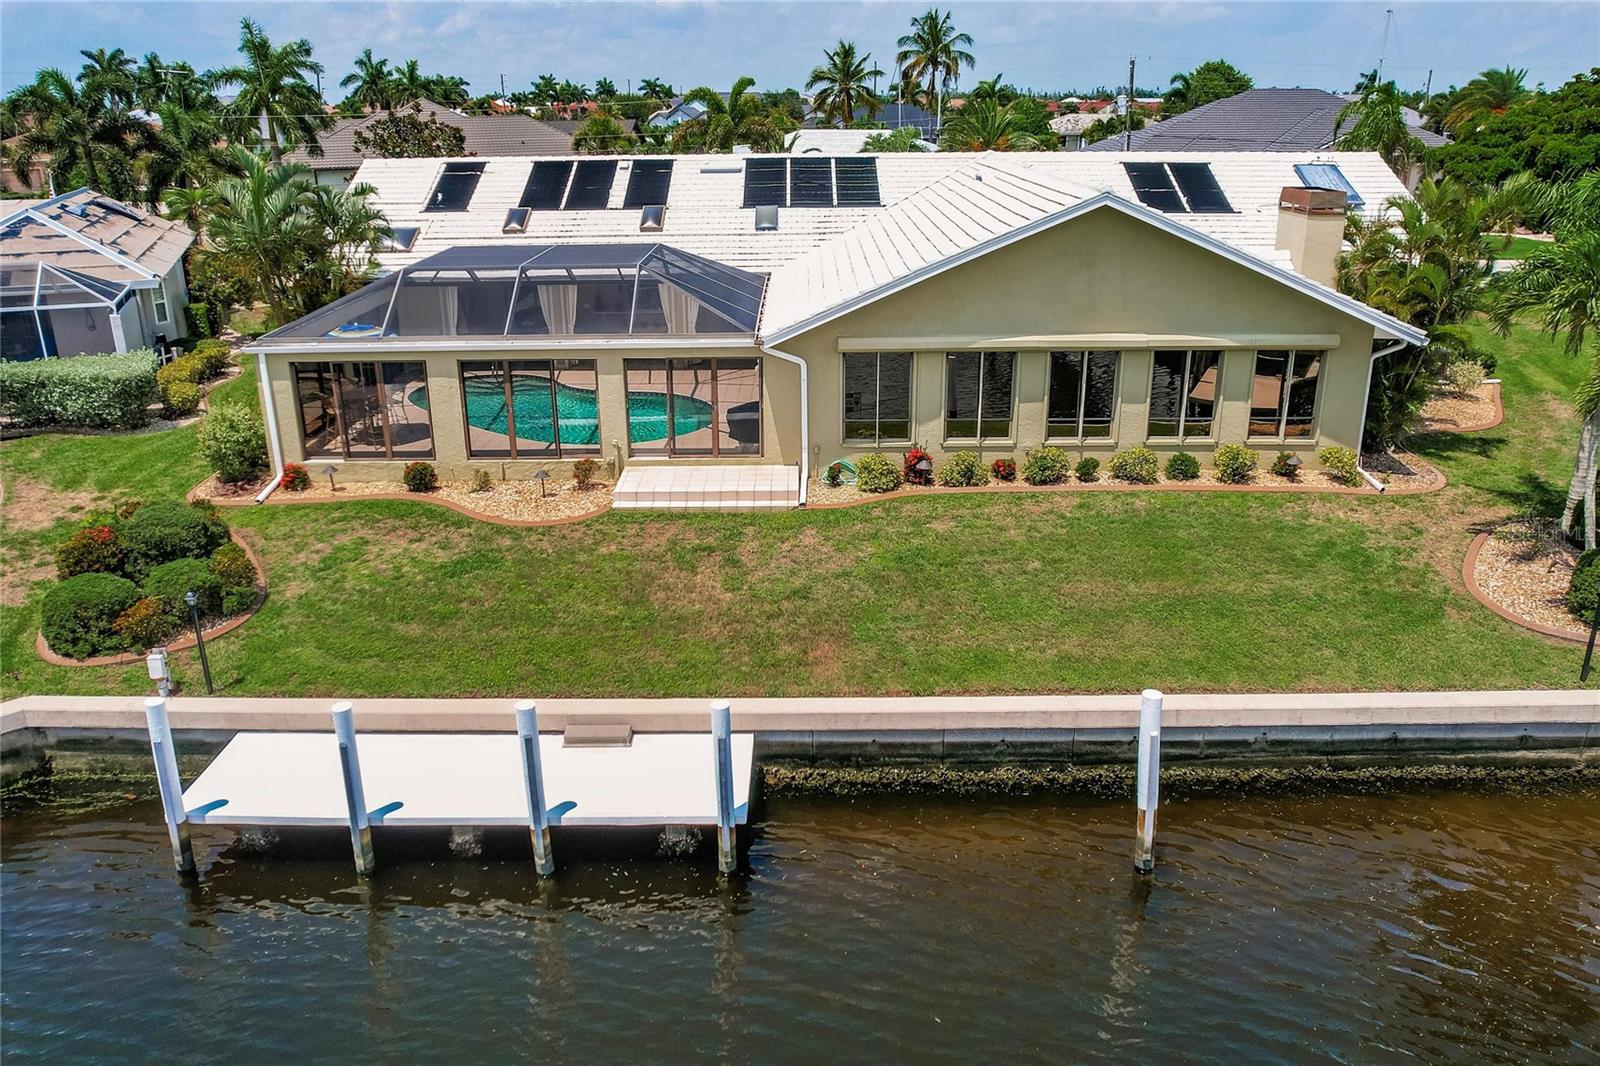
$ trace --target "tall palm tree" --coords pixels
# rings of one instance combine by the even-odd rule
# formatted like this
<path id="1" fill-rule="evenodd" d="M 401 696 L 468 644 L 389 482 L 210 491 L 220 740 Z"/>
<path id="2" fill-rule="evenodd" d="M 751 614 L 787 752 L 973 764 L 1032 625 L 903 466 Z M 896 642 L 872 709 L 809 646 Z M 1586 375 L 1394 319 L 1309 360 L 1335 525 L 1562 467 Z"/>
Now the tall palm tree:
<path id="1" fill-rule="evenodd" d="M 133 156 L 152 134 L 147 124 L 133 117 L 93 74 L 76 81 L 58 68 L 47 68 L 39 72 L 34 83 L 16 93 L 15 104 L 35 117 L 32 125 L 25 130 L 11 154 L 11 166 L 25 185 L 32 160 L 41 153 L 50 155 L 52 174 L 60 184 L 81 166 L 86 183 L 96 190 L 127 199 L 134 194 Z"/>
<path id="2" fill-rule="evenodd" d="M 668 83 L 656 78 L 645 78 L 640 81 L 639 91 L 644 95 L 651 98 L 665 100 L 670 99 L 674 94 L 673 87 Z"/>
<path id="3" fill-rule="evenodd" d="M 240 52 L 245 62 L 213 72 L 212 79 L 219 85 L 240 86 L 229 110 L 238 137 L 255 122 L 260 143 L 268 150 L 274 163 L 280 161 L 286 143 L 304 143 L 312 155 L 322 154 L 316 139 L 317 132 L 331 125 L 331 117 L 325 114 L 323 101 L 310 80 L 324 68 L 313 59 L 310 41 L 301 39 L 275 46 L 256 23 L 247 18 L 241 20 Z"/>
<path id="4" fill-rule="evenodd" d="M 378 111 L 391 105 L 391 73 L 387 59 L 378 59 L 373 56 L 372 50 L 369 46 L 355 59 L 353 72 L 341 79 L 339 86 L 351 90 L 350 96 L 366 110 Z"/>
<path id="5" fill-rule="evenodd" d="M 1337 149 L 1348 151 L 1373 151 L 1379 153 L 1398 177 L 1405 180 L 1410 169 L 1421 158 L 1423 147 L 1406 122 L 1403 105 L 1394 81 L 1369 85 L 1358 98 L 1342 107 L 1336 118 L 1333 132 Z"/>
<path id="6" fill-rule="evenodd" d="M 215 257 L 233 274 L 251 279 L 259 297 L 270 306 L 274 322 L 286 322 L 292 302 L 294 283 L 320 231 L 309 210 L 314 184 L 309 168 L 299 164 L 273 165 L 243 147 L 235 146 L 230 153 L 240 176 L 221 179 L 215 186 L 216 202 L 205 226 L 206 255 Z"/>
<path id="7" fill-rule="evenodd" d="M 1463 86 L 1456 95 L 1444 121 L 1447 128 L 1453 131 L 1472 123 L 1485 114 L 1498 114 L 1533 95 L 1523 84 L 1528 72 L 1526 68 L 1513 70 L 1508 64 L 1505 68 L 1486 70 Z"/>
<path id="8" fill-rule="evenodd" d="M 726 100 L 719 93 L 707 86 L 696 87 L 684 95 L 684 102 L 697 102 L 706 108 L 705 115 L 679 123 L 673 130 L 672 145 L 674 152 L 731 152 L 736 145 L 743 144 L 758 152 L 784 151 L 786 134 L 793 128 L 793 122 L 783 108 L 768 107 L 759 95 L 750 92 L 756 82 L 752 77 L 743 76 L 736 80 Z"/>
<path id="9" fill-rule="evenodd" d="M 468 89 L 469 81 L 456 75 L 434 75 L 426 78 L 426 96 L 435 102 L 448 107 L 461 107 L 467 104 L 471 99 Z"/>
<path id="10" fill-rule="evenodd" d="M 333 280 L 337 289 L 347 288 L 370 272 L 383 238 L 392 237 L 393 232 L 382 212 L 370 202 L 376 191 L 372 185 L 362 183 L 345 190 L 323 185 L 313 185 L 306 205 L 307 213 L 326 241 L 331 252 L 325 261 L 335 269 L 338 276 Z M 330 295 L 343 294 L 335 290 Z"/>
<path id="11" fill-rule="evenodd" d="M 539 76 L 532 85 L 532 93 L 537 99 L 540 105 L 547 105 L 558 100 L 561 83 L 551 74 L 547 73 Z"/>
<path id="12" fill-rule="evenodd" d="M 927 84 L 925 104 L 932 104 L 936 110 L 938 123 L 942 126 L 942 105 L 944 92 L 956 83 L 961 66 L 972 68 L 975 64 L 974 56 L 964 49 L 973 45 L 973 39 L 969 34 L 955 31 L 950 13 L 934 8 L 911 20 L 913 31 L 897 39 L 896 63 L 901 69 L 903 81 L 909 85 Z"/>
<path id="13" fill-rule="evenodd" d="M 969 99 L 942 130 L 940 144 L 945 151 L 1024 151 L 1047 150 L 1054 147 L 1053 138 L 1044 138 L 1027 129 L 1016 101 L 1002 105 L 991 99 Z"/>
<path id="14" fill-rule="evenodd" d="M 395 67 L 389 85 L 392 105 L 399 106 L 412 103 L 427 96 L 430 80 L 427 76 L 421 73 L 418 60 L 412 58 Z"/>
<path id="15" fill-rule="evenodd" d="M 594 92 L 594 99 L 601 101 L 609 100 L 617 95 L 617 90 L 614 82 L 610 78 L 601 77 L 596 80 Z"/>
<path id="16" fill-rule="evenodd" d="M 826 121 L 848 126 L 853 121 L 858 109 L 865 108 L 870 119 L 875 117 L 883 103 L 868 81 L 883 76 L 884 72 L 871 64 L 871 55 L 858 55 L 855 43 L 840 40 L 834 50 L 825 50 L 825 64 L 814 68 L 806 85 L 807 92 L 814 91 L 813 107 Z"/>
<path id="17" fill-rule="evenodd" d="M 208 107 L 186 108 L 173 101 L 159 103 L 155 110 L 160 123 L 150 139 L 149 153 L 143 161 L 146 190 L 151 203 L 161 200 L 168 189 L 201 187 L 209 184 L 228 171 L 230 165 L 226 151 L 221 146 L 224 139 L 216 113 Z"/>
<path id="18" fill-rule="evenodd" d="M 87 60 L 79 74 L 79 82 L 97 84 L 100 90 L 108 94 L 122 107 L 133 107 L 135 100 L 135 62 L 120 47 L 110 51 L 100 48 L 92 50 L 80 50 L 80 54 Z"/>
<path id="19" fill-rule="evenodd" d="M 584 121 L 577 129 L 573 136 L 574 150 L 585 154 L 629 154 L 636 141 L 617 118 L 607 113 L 596 113 Z"/>

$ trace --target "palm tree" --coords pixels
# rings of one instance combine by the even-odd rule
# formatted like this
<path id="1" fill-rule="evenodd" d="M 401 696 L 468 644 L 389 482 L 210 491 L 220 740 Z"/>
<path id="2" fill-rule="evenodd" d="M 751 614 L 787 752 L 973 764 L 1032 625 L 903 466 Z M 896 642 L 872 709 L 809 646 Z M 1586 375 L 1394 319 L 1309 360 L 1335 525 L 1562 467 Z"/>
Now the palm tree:
<path id="1" fill-rule="evenodd" d="M 1487 113 L 1498 114 L 1533 95 L 1523 84 L 1528 72 L 1526 68 L 1513 70 L 1508 64 L 1505 68 L 1487 70 L 1469 82 L 1459 90 L 1444 121 L 1445 126 L 1453 131 L 1472 123 Z"/>
<path id="2" fill-rule="evenodd" d="M 674 95 L 673 88 L 670 84 L 655 78 L 645 78 L 640 81 L 640 92 L 647 97 L 663 100 L 668 100 Z"/>
<path id="3" fill-rule="evenodd" d="M 26 185 L 28 170 L 35 156 L 44 153 L 51 157 L 51 173 L 61 185 L 80 166 L 87 184 L 96 190 L 124 198 L 134 195 L 133 154 L 149 140 L 149 126 L 132 116 L 94 74 L 76 81 L 55 67 L 39 71 L 34 83 L 17 92 L 15 102 L 17 109 L 33 113 L 34 122 L 23 132 L 11 154 L 11 164 L 20 181 Z"/>
<path id="4" fill-rule="evenodd" d="M 433 75 L 426 79 L 426 96 L 435 102 L 448 107 L 462 107 L 470 101 L 467 80 L 455 75 Z"/>
<path id="5" fill-rule="evenodd" d="M 421 72 L 418 60 L 412 58 L 394 68 L 388 87 L 392 106 L 398 107 L 415 102 L 426 97 L 430 86 L 430 78 Z"/>
<path id="6" fill-rule="evenodd" d="M 309 79 L 322 71 L 322 65 L 313 59 L 311 42 L 302 38 L 280 46 L 274 45 L 255 22 L 242 18 L 239 51 L 244 57 L 244 63 L 215 71 L 211 77 L 218 84 L 240 86 L 228 112 L 233 121 L 235 136 L 245 135 L 251 122 L 256 123 L 260 143 L 267 148 L 274 162 L 280 161 L 285 143 L 304 143 L 312 155 L 322 154 L 315 135 L 332 124 L 325 112 L 323 101 Z"/>
<path id="7" fill-rule="evenodd" d="M 533 84 L 532 91 L 541 106 L 557 102 L 560 92 L 560 83 L 553 75 L 548 73 L 539 76 Z"/>
<path id="8" fill-rule="evenodd" d="M 351 90 L 350 97 L 365 110 L 377 111 L 391 105 L 391 73 L 387 59 L 375 59 L 369 46 L 355 59 L 353 72 L 341 79 L 340 86 Z"/>
<path id="9" fill-rule="evenodd" d="M 216 257 L 229 272 L 252 280 L 260 298 L 270 306 L 274 322 L 287 322 L 295 278 L 302 269 L 319 231 L 309 212 L 314 183 L 309 168 L 298 164 L 274 165 L 238 145 L 231 150 L 233 161 L 241 175 L 220 180 L 215 186 L 216 202 L 205 226 L 206 255 Z"/>
<path id="10" fill-rule="evenodd" d="M 736 145 L 743 144 L 758 152 L 784 151 L 786 134 L 793 128 L 793 122 L 782 108 L 767 107 L 760 96 L 749 91 L 755 84 L 753 77 L 741 76 L 734 84 L 726 100 L 719 93 L 707 86 L 696 87 L 684 95 L 684 102 L 697 102 L 706 108 L 705 115 L 679 123 L 673 130 L 672 145 L 674 152 L 731 152 Z"/>
<path id="11" fill-rule="evenodd" d="M 1368 86 L 1358 98 L 1342 107 L 1336 119 L 1333 132 L 1337 149 L 1348 151 L 1376 151 L 1397 175 L 1404 181 L 1410 169 L 1421 158 L 1423 147 L 1406 122 L 1403 105 L 1393 81 Z"/>
<path id="12" fill-rule="evenodd" d="M 574 150 L 588 154 L 629 154 L 635 142 L 622 123 L 614 116 L 604 113 L 597 113 L 588 118 L 578 127 L 573 136 Z"/>
<path id="13" fill-rule="evenodd" d="M 1015 99 L 1017 94 L 1009 87 L 1002 83 L 1003 73 L 988 79 L 980 80 L 967 95 L 967 101 L 982 100 L 989 100 L 1003 104 Z"/>
<path id="14" fill-rule="evenodd" d="M 167 189 L 162 200 L 163 212 L 167 218 L 183 220 L 196 234 L 203 231 L 205 221 L 218 202 L 218 197 L 214 188 L 209 186 L 180 186 Z"/>
<path id="15" fill-rule="evenodd" d="M 1024 117 L 1017 106 L 1017 100 L 1002 106 L 992 99 L 969 99 L 942 130 L 940 144 L 946 151 L 1024 151 L 1047 150 L 1054 147 L 1053 140 L 1043 138 L 1026 128 Z"/>
<path id="16" fill-rule="evenodd" d="M 313 185 L 306 204 L 307 214 L 326 242 L 330 254 L 318 258 L 319 264 L 329 272 L 327 298 L 335 297 L 365 279 L 374 266 L 374 256 L 380 249 L 383 239 L 392 237 L 393 232 L 385 217 L 369 200 L 376 192 L 375 187 L 362 183 L 345 190 L 330 186 Z"/>
<path id="17" fill-rule="evenodd" d="M 595 82 L 594 96 L 595 100 L 604 101 L 609 100 L 617 95 L 617 90 L 614 82 L 610 78 L 601 77 Z"/>
<path id="18" fill-rule="evenodd" d="M 942 13 L 935 7 L 912 20 L 912 32 L 898 38 L 896 62 L 901 69 L 903 81 L 908 85 L 927 84 L 925 104 L 932 103 L 937 113 L 937 123 L 942 126 L 943 92 L 955 84 L 962 64 L 971 69 L 975 64 L 975 57 L 964 49 L 974 44 L 970 34 L 955 32 L 950 12 Z"/>
<path id="19" fill-rule="evenodd" d="M 807 92 L 815 90 L 813 108 L 827 121 L 849 126 L 859 108 L 866 108 L 869 118 L 875 117 L 883 103 L 867 81 L 883 76 L 884 72 L 871 64 L 871 55 L 858 56 L 855 44 L 841 39 L 834 50 L 825 50 L 826 64 L 813 69 L 806 85 Z"/>
<path id="20" fill-rule="evenodd" d="M 226 172 L 230 165 L 226 152 L 220 147 L 223 137 L 216 113 L 208 108 L 185 108 L 174 102 L 162 102 L 155 108 L 160 124 L 150 139 L 150 151 L 144 162 L 146 192 L 151 202 L 161 200 L 165 191 L 171 188 L 190 188 L 208 185 Z"/>
<path id="21" fill-rule="evenodd" d="M 101 48 L 92 50 L 80 50 L 80 54 L 87 60 L 80 72 L 78 80 L 86 85 L 95 84 L 123 107 L 132 107 L 135 101 L 135 62 L 119 47 L 108 52 Z"/>

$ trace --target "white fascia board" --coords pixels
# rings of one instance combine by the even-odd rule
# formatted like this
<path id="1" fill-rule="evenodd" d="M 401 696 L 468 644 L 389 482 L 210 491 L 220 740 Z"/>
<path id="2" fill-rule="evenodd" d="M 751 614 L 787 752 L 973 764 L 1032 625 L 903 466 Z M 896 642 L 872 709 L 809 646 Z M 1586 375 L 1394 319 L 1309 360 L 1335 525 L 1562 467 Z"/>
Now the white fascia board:
<path id="1" fill-rule="evenodd" d="M 396 337 L 372 341 L 305 340 L 246 345 L 240 350 L 250 354 L 312 354 L 327 356 L 337 353 L 385 354 L 399 356 L 415 352 L 459 352 L 536 350 L 543 351 L 716 349 L 739 348 L 759 349 L 753 339 L 747 336 L 709 337 L 567 339 L 547 340 L 525 337 L 468 340 L 457 338 L 418 340 Z"/>
<path id="2" fill-rule="evenodd" d="M 1286 285 L 1375 327 L 1379 336 L 1418 345 L 1427 344 L 1426 332 L 1251 254 L 1170 219 L 1159 212 L 1109 192 L 1104 192 L 981 242 L 958 253 L 926 265 L 888 283 L 816 313 L 771 334 L 760 335 L 764 344 L 778 344 L 932 277 L 1093 210 L 1111 208 L 1145 222 Z"/>

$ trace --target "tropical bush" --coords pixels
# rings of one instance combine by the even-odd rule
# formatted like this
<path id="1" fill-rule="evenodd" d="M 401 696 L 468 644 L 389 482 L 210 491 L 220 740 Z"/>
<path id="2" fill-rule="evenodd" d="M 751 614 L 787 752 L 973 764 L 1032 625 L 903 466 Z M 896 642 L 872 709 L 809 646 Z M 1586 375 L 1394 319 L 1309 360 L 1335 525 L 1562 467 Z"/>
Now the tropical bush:
<path id="1" fill-rule="evenodd" d="M 1100 462 L 1096 457 L 1083 457 L 1076 465 L 1074 473 L 1080 482 L 1091 483 L 1098 481 Z"/>
<path id="2" fill-rule="evenodd" d="M 59 654 L 80 659 L 120 650 L 124 643 L 115 628 L 116 620 L 140 598 L 137 587 L 128 579 L 108 573 L 85 573 L 67 579 L 50 588 L 43 599 L 41 613 L 41 631 L 51 649 Z"/>
<path id="3" fill-rule="evenodd" d="M 1442 376 L 1445 387 L 1454 394 L 1470 395 L 1483 384 L 1486 374 L 1482 363 L 1474 358 L 1464 358 L 1452 361 L 1445 368 Z"/>
<path id="4" fill-rule="evenodd" d="M 1297 476 L 1298 468 L 1293 462 L 1293 453 L 1287 452 L 1279 452 L 1274 459 L 1270 467 L 1270 472 L 1276 476 L 1293 479 Z"/>
<path id="5" fill-rule="evenodd" d="M 581 490 L 585 490 L 592 487 L 599 465 L 597 461 L 591 458 L 584 458 L 574 463 L 573 472 L 575 487 Z"/>
<path id="6" fill-rule="evenodd" d="M 192 352 L 184 358 L 194 359 L 198 364 L 202 380 L 210 380 L 224 373 L 233 361 L 232 349 L 227 342 L 217 339 L 202 339 L 195 346 Z"/>
<path id="7" fill-rule="evenodd" d="M 1600 596 L 1600 549 L 1589 549 L 1581 554 L 1573 571 L 1566 597 L 1567 608 L 1576 616 L 1586 622 L 1593 618 L 1597 600 Z"/>
<path id="8" fill-rule="evenodd" d="M 1029 450 L 1025 453 L 1022 471 L 1023 481 L 1033 485 L 1048 485 L 1060 483 L 1066 479 L 1070 465 L 1070 459 L 1065 451 L 1056 447 L 1047 446 Z"/>
<path id="9" fill-rule="evenodd" d="M 208 564 L 211 572 L 218 578 L 224 589 L 247 588 L 253 589 L 257 580 L 257 572 L 247 553 L 237 544 L 230 540 L 219 546 L 211 556 Z"/>
<path id="10" fill-rule="evenodd" d="M 180 628 L 181 622 L 172 617 L 165 602 L 158 597 L 146 596 L 136 601 L 116 618 L 113 628 L 123 647 L 139 651 L 144 651 L 163 644 Z"/>
<path id="11" fill-rule="evenodd" d="M 469 480 L 468 489 L 469 493 L 484 493 L 490 491 L 492 487 L 492 478 L 489 472 L 483 469 L 475 469 Z"/>
<path id="12" fill-rule="evenodd" d="M 935 472 L 935 480 L 939 485 L 949 487 L 961 487 L 987 484 L 989 477 L 988 472 L 978 455 L 971 451 L 960 451 L 949 454 L 938 466 Z"/>
<path id="13" fill-rule="evenodd" d="M 1158 481 L 1159 459 L 1155 452 L 1143 446 L 1139 446 L 1112 454 L 1106 465 L 1111 475 L 1119 480 L 1139 484 L 1154 484 Z"/>
<path id="14" fill-rule="evenodd" d="M 933 483 L 932 456 L 922 448 L 915 446 L 906 452 L 903 458 L 902 478 L 906 484 L 921 485 L 927 485 Z M 925 461 L 929 462 L 930 466 L 927 471 L 920 469 L 920 464 Z"/>
<path id="15" fill-rule="evenodd" d="M 1198 459 L 1190 453 L 1179 451 L 1170 457 L 1166 465 L 1165 472 L 1168 479 L 1176 481 L 1189 481 L 1197 479 L 1200 473 L 1200 465 Z"/>
<path id="16" fill-rule="evenodd" d="M 856 463 L 856 485 L 860 491 L 868 493 L 888 493 L 900 487 L 902 480 L 901 471 L 890 459 L 880 454 L 872 453 L 861 457 Z"/>
<path id="17" fill-rule="evenodd" d="M 285 463 L 283 469 L 283 473 L 280 479 L 280 486 L 288 491 L 301 492 L 306 491 L 310 486 L 310 473 L 304 465 L 296 463 Z"/>
<path id="18" fill-rule="evenodd" d="M 192 302 L 185 307 L 185 316 L 190 335 L 200 339 L 210 338 L 214 334 L 215 330 L 212 323 L 210 306 L 203 302 Z"/>
<path id="19" fill-rule="evenodd" d="M 17 362 L 0 362 L 0 411 L 21 427 L 33 428 L 53 426 L 121 429 L 142 427 L 149 419 L 148 408 L 155 390 L 155 355 L 147 349 L 122 355 L 96 355 Z"/>
<path id="20" fill-rule="evenodd" d="M 79 529 L 56 548 L 55 559 L 58 577 L 64 579 L 86 573 L 122 573 L 125 560 L 124 552 L 116 528 L 106 524 L 94 524 Z"/>
<path id="21" fill-rule="evenodd" d="M 1237 484 L 1246 482 L 1258 467 L 1260 454 L 1240 443 L 1227 443 L 1219 446 L 1213 453 L 1213 464 L 1219 480 L 1225 483 Z"/>
<path id="22" fill-rule="evenodd" d="M 1346 447 L 1330 446 L 1319 450 L 1318 458 L 1328 475 L 1342 484 L 1354 486 L 1360 482 L 1358 466 L 1359 458 L 1355 450 Z"/>
<path id="23" fill-rule="evenodd" d="M 403 471 L 402 479 L 408 491 L 419 493 L 428 492 L 438 488 L 438 475 L 432 464 L 424 461 L 416 461 L 406 465 Z"/>
<path id="24" fill-rule="evenodd" d="M 231 483 L 245 481 L 262 473 L 268 466 L 266 435 L 260 415 L 252 408 L 242 403 L 224 403 L 214 405 L 201 422 L 198 431 L 198 448 L 201 455 L 213 469 L 221 481 Z"/>
<path id="25" fill-rule="evenodd" d="M 1011 482 L 1015 480 L 1017 473 L 1017 466 L 1015 460 L 1008 457 L 994 460 L 991 466 L 991 471 L 994 478 L 1002 482 Z"/>
<path id="26" fill-rule="evenodd" d="M 154 568 L 170 561 L 187 558 L 200 559 L 208 557 L 227 539 L 227 528 L 214 513 L 178 502 L 165 501 L 148 504 L 140 508 L 122 524 L 119 534 L 126 558 L 125 566 L 131 577 L 141 577 Z"/>
<path id="27" fill-rule="evenodd" d="M 148 574 L 142 585 L 143 595 L 161 600 L 171 618 L 180 625 L 190 616 L 184 594 L 191 591 L 196 593 L 198 611 L 203 618 L 217 615 L 221 610 L 224 587 L 222 580 L 212 571 L 210 559 L 200 558 L 182 558 L 156 566 Z"/>
<path id="28" fill-rule="evenodd" d="M 201 397 L 201 391 L 198 385 L 180 381 L 169 384 L 161 396 L 163 417 L 174 420 L 187 417 L 194 414 L 199 408 Z"/>

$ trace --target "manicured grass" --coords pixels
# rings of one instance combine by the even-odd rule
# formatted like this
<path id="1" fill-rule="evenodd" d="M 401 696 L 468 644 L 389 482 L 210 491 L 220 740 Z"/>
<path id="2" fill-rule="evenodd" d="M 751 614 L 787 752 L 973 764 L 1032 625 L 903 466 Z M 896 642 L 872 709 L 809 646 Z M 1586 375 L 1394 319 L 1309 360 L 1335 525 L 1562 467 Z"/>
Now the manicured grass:
<path id="1" fill-rule="evenodd" d="M 270 330 L 271 324 L 268 319 L 269 309 L 264 305 L 235 310 L 230 316 L 229 325 L 233 330 L 243 336 L 250 337 L 258 336 Z"/>
<path id="2" fill-rule="evenodd" d="M 488 525 L 425 503 L 379 501 L 228 510 L 229 519 L 259 548 L 272 592 L 259 616 L 212 646 L 212 666 L 223 692 L 242 695 L 696 695 L 1129 691 L 1151 684 L 1178 691 L 1566 686 L 1575 683 L 1580 650 L 1547 642 L 1510 625 L 1470 600 L 1458 580 L 1469 515 L 1508 513 L 1564 484 L 1572 446 L 1560 417 L 1568 359 L 1518 333 L 1501 367 L 1511 418 L 1482 445 L 1431 436 L 1419 444 L 1456 482 L 1441 493 L 1398 499 L 1215 493 L 955 495 L 837 510 L 754 515 L 611 515 L 572 525 L 533 530 Z M 4 624 L 5 693 L 143 691 L 142 670 L 49 669 L 28 651 L 36 627 L 37 593 Z M 58 474 L 22 453 L 32 477 L 99 484 L 94 462 L 66 462 Z M 199 477 L 175 459 L 169 480 L 133 470 L 143 490 Z M 176 657 L 177 672 L 193 681 L 197 668 L 188 654 Z M 14 444 L 5 446 L 0 464 L 11 477 Z"/>
<path id="3" fill-rule="evenodd" d="M 1541 248 L 1549 248 L 1550 242 L 1519 236 L 1510 238 L 1504 250 L 1495 251 L 1494 258 L 1506 260 L 1519 260 L 1525 258 L 1532 252 Z"/>

